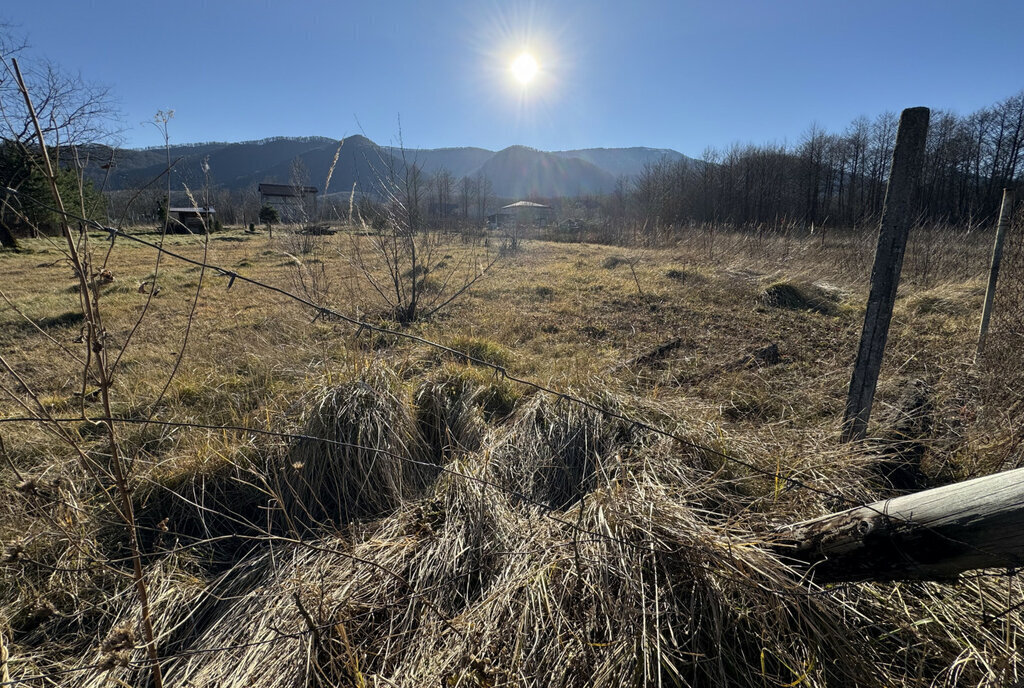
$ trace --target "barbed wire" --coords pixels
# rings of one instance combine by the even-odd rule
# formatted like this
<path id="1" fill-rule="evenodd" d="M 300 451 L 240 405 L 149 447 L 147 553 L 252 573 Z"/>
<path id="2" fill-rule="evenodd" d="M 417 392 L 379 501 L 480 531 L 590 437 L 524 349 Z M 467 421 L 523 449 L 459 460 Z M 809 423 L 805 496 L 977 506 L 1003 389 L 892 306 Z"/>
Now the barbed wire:
<path id="1" fill-rule="evenodd" d="M 653 550 L 654 541 L 627 540 L 603 532 L 590 530 L 553 514 L 559 507 L 536 499 L 525 493 L 480 477 L 460 472 L 442 465 L 398 454 L 385 449 L 301 433 L 278 431 L 239 425 L 227 425 L 117 417 L 73 418 L 49 418 L 24 416 L 0 418 L 0 423 L 56 422 L 61 423 L 93 422 L 102 423 L 108 421 L 118 423 L 240 432 L 291 440 L 318 442 L 340 447 L 381 454 L 390 458 L 417 466 L 428 468 L 491 488 L 539 508 L 542 516 L 576 532 L 626 547 L 669 554 L 669 550 Z M 1012 573 L 1021 567 L 1021 561 L 1002 554 L 991 552 L 967 542 L 954 538 L 904 516 L 889 513 L 885 504 L 881 510 L 869 504 L 857 503 L 857 508 L 867 509 L 891 521 L 910 526 L 923 528 L 950 543 L 967 547 L 994 560 L 1002 559 Z M 276 536 L 268 533 L 250 536 L 235 534 L 202 539 L 185 547 L 197 546 L 231 538 L 261 540 L 272 539 L 302 545 L 304 541 Z M 170 533 L 161 529 L 136 526 L 143 530 L 189 538 L 182 533 Z M 165 486 L 159 486 L 176 494 Z M 250 527 L 256 527 L 250 523 L 244 523 Z"/>
<path id="2" fill-rule="evenodd" d="M 78 221 L 109 234 L 112 245 L 117 237 L 145 246 L 177 260 L 227 276 L 227 290 L 237 281 L 284 296 L 316 311 L 312 319 L 328 316 L 342 320 L 357 328 L 354 337 L 358 337 L 364 330 L 409 340 L 448 353 L 492 371 L 503 379 L 529 389 L 577 404 L 603 416 L 675 441 L 682 445 L 710 454 L 726 462 L 740 466 L 760 476 L 784 482 L 788 488 L 804 489 L 850 508 L 867 508 L 890 522 L 894 520 L 912 526 L 929 527 L 851 499 L 839 492 L 818 487 L 788 475 L 782 475 L 776 470 L 765 469 L 751 462 L 729 455 L 710 445 L 697 442 L 665 429 L 614 411 L 575 394 L 560 391 L 534 381 L 512 375 L 506 367 L 409 332 L 389 328 L 356 318 L 282 288 L 207 261 L 196 260 L 167 249 L 161 244 L 149 242 L 123 230 L 106 225 L 66 210 L 62 211 L 40 200 L 9 187 L 5 187 L 7 191 L 56 213 Z M 1008 567 L 1019 567 L 1020 561 L 1006 556 L 984 551 L 969 543 L 958 541 L 933 529 L 935 533 L 948 542 L 970 548 L 991 558 L 1005 560 Z"/>
<path id="3" fill-rule="evenodd" d="M 459 359 L 491 370 L 505 380 L 547 395 L 579 405 L 602 415 L 675 441 L 682 445 L 717 456 L 725 461 L 739 465 L 763 476 L 785 482 L 792 488 L 805 489 L 852 506 L 862 505 L 842 495 L 822 489 L 793 478 L 760 467 L 753 463 L 730 455 L 707 445 L 695 442 L 680 435 L 609 409 L 571 393 L 559 391 L 537 382 L 514 375 L 504 366 L 471 355 L 467 353 L 407 331 L 390 328 L 352 317 L 329 307 L 314 302 L 298 294 L 213 263 L 195 260 L 137 236 L 67 211 L 61 211 L 31 196 L 25 195 L 30 200 L 57 213 L 87 224 L 95 229 L 108 233 L 111 241 L 118 237 L 143 245 L 175 259 L 203 269 L 209 269 L 228 279 L 227 289 L 231 289 L 236 280 L 281 295 L 315 310 L 314 320 L 324 317 L 336 318 L 357 327 L 355 338 L 367 331 L 406 339 L 455 356 Z M 7 192 L 22 196 L 17 190 L 6 188 Z"/>
<path id="4" fill-rule="evenodd" d="M 4 188 L 8 192 L 108 234 L 112 245 L 117 237 L 142 245 L 175 259 L 213 272 L 228 279 L 227 290 L 237 281 L 281 295 L 315 311 L 314 319 L 333 318 L 356 327 L 355 338 L 367 331 L 405 339 L 455 356 L 459 359 L 491 370 L 502 379 L 543 394 L 572 403 L 630 426 L 673 441 L 683 446 L 718 457 L 724 462 L 742 466 L 756 475 L 785 483 L 787 489 L 806 490 L 848 506 L 870 509 L 887 520 L 927 529 L 954 544 L 968 547 L 993 559 L 1003 559 L 1012 570 L 1021 563 L 1005 555 L 998 555 L 938 532 L 928 526 L 851 499 L 840 493 L 821 488 L 775 470 L 764 469 L 756 464 L 618 411 L 612 410 L 584 398 L 513 374 L 505 367 L 410 332 L 391 328 L 356 318 L 277 286 L 207 261 L 198 261 L 132 234 L 56 208 L 11 188 Z M 243 426 L 114 417 L 51 418 L 24 416 L 0 418 L 0 423 L 32 422 L 36 423 L 111 422 L 242 432 L 285 439 L 321 442 L 347 448 L 376 452 L 397 460 L 427 467 L 497 490 L 540 508 L 543 516 L 582 534 L 623 545 L 653 552 L 653 542 L 623 540 L 607 533 L 590 530 L 553 515 L 555 507 L 509 487 L 441 465 L 404 456 L 382 449 L 316 436 Z M 233 650 L 297 637 L 333 626 L 336 622 L 253 643 L 204 649 L 160 656 L 160 662 L 204 653 Z M 102 668 L 104 664 L 93 664 L 0 682 L 4 686 L 41 681 L 78 672 Z M 351 560 L 381 568 L 380 564 L 351 555 Z M 313 546 L 308 543 L 290 538 L 282 539 L 299 546 Z M 147 668 L 152 662 L 144 661 L 130 664 L 137 668 Z M 414 592 L 394 605 L 405 603 L 409 596 L 425 595 L 428 591 Z M 1014 605 L 1003 613 L 1010 613 L 1020 605 Z M 441 614 L 442 621 L 450 621 Z M 398 576 L 383 566 L 388 573 Z"/>
<path id="5" fill-rule="evenodd" d="M 642 429 L 696 450 L 708 453 L 730 463 L 741 466 L 760 476 L 785 483 L 788 489 L 802 489 L 830 499 L 849 508 L 867 508 L 890 522 L 896 521 L 911 526 L 927 528 L 949 542 L 970 548 L 993 559 L 1006 561 L 1008 567 L 1018 567 L 1021 562 L 1004 555 L 997 555 L 928 528 L 905 517 L 897 516 L 839 493 L 821 488 L 775 470 L 764 469 L 751 462 L 725 453 L 708 445 L 693 441 L 678 434 L 599 405 L 577 395 L 560 391 L 534 381 L 511 374 L 505 366 L 488 361 L 407 331 L 390 328 L 355 318 L 282 288 L 207 261 L 198 261 L 124 231 L 49 205 L 34 197 L 7 187 L 7 191 L 57 213 L 107 233 L 111 242 L 118 237 L 146 246 L 160 253 L 205 270 L 209 269 L 228 278 L 227 290 L 230 290 L 236 280 L 282 295 L 315 311 L 314 321 L 322 317 L 333 317 L 357 327 L 355 338 L 366 330 L 409 340 L 451 354 L 467 362 L 490 369 L 501 378 L 527 388 L 580 406 L 633 427 Z"/>

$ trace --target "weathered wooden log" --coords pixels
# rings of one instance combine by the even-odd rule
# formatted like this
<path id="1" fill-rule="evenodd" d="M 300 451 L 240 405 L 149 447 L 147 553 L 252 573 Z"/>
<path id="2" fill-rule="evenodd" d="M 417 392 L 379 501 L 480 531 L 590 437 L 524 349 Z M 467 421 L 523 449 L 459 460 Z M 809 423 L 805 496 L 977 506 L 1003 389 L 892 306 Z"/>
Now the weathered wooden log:
<path id="1" fill-rule="evenodd" d="M 783 541 L 775 547 L 779 553 L 807 567 L 816 582 L 883 580 L 945 580 L 972 569 L 1024 567 L 1024 468 L 1021 468 L 877 502 L 782 528 Z"/>

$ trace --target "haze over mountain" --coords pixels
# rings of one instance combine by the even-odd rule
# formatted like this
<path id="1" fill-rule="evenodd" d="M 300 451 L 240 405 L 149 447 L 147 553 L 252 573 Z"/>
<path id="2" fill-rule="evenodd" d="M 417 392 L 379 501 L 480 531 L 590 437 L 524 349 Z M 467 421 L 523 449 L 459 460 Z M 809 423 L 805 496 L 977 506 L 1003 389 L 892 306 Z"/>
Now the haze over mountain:
<path id="1" fill-rule="evenodd" d="M 495 153 L 478 171 L 490 180 L 496 195 L 506 197 L 543 197 L 576 196 L 589 193 L 602 193 L 612 190 L 617 177 L 592 163 L 577 157 L 565 157 L 522 146 L 512 146 Z"/>
<path id="2" fill-rule="evenodd" d="M 572 196 L 612 191 L 618 178 L 638 175 L 646 165 L 661 160 L 676 161 L 687 157 L 674 150 L 647 148 L 601 148 L 548 152 L 515 145 L 497 152 L 475 147 L 457 147 L 434 149 L 405 149 L 379 145 L 364 136 L 355 135 L 345 138 L 339 150 L 338 141 L 324 137 L 282 137 L 238 143 L 203 143 L 171 146 L 168 152 L 161 148 L 115 150 L 115 164 L 105 185 L 112 190 L 136 188 L 151 182 L 166 168 L 168 154 L 173 165 L 172 184 L 179 189 L 183 183 L 194 189 L 205 184 L 204 161 L 208 163 L 211 184 L 231 190 L 255 189 L 259 182 L 312 184 L 322 191 L 336 153 L 338 157 L 327 192 L 350 192 L 353 188 L 366 193 L 379 193 L 383 180 L 415 163 L 427 176 L 446 168 L 456 180 L 466 176 L 485 175 L 490 181 L 494 195 L 503 198 Z M 97 148 L 90 151 L 89 175 L 99 183 L 105 174 L 99 166 L 110 159 L 110 149 Z"/>
<path id="3" fill-rule="evenodd" d="M 640 173 L 645 165 L 664 159 L 671 163 L 688 157 L 672 149 L 655 149 L 643 147 L 631 147 L 629 148 L 595 148 L 552 152 L 554 155 L 566 158 L 577 158 L 593 164 L 617 178 L 622 176 L 631 177 Z"/>

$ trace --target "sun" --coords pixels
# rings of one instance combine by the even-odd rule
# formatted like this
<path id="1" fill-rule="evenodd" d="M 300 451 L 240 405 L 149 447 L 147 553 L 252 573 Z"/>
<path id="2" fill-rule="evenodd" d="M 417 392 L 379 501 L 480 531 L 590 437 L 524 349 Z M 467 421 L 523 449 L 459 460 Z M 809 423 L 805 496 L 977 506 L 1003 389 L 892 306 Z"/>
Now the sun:
<path id="1" fill-rule="evenodd" d="M 512 63 L 510 69 L 513 75 L 521 84 L 525 85 L 531 82 L 540 70 L 537 62 L 531 54 L 524 52 L 517 57 Z"/>

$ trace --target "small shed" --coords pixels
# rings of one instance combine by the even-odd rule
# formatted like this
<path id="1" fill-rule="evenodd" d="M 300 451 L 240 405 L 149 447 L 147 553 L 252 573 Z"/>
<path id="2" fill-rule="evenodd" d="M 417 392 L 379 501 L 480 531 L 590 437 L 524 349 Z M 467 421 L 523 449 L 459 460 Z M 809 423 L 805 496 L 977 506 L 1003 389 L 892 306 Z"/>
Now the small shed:
<path id="1" fill-rule="evenodd" d="M 260 183 L 258 187 L 261 205 L 270 205 L 276 209 L 282 222 L 289 223 L 303 222 L 308 220 L 316 214 L 318 188 L 311 186 L 292 185 L 269 183 Z"/>
<path id="2" fill-rule="evenodd" d="M 492 228 L 513 227 L 544 227 L 550 224 L 554 219 L 554 211 L 550 206 L 534 202 L 522 200 L 504 206 L 497 212 L 488 216 L 488 223 Z"/>
<path id="3" fill-rule="evenodd" d="M 212 230 L 215 217 L 215 209 L 212 207 L 172 207 L 168 209 L 169 214 L 177 221 L 172 227 L 184 228 L 190 231 L 196 231 L 201 232 Z"/>

